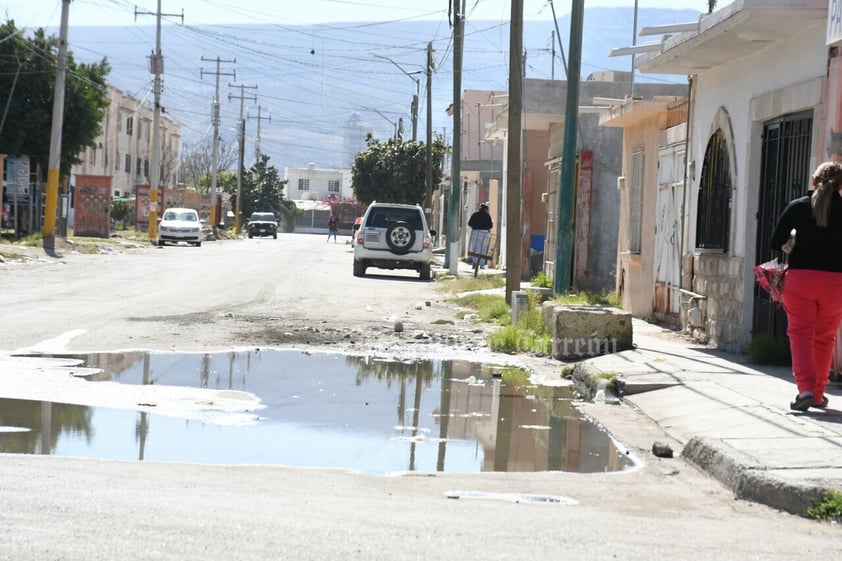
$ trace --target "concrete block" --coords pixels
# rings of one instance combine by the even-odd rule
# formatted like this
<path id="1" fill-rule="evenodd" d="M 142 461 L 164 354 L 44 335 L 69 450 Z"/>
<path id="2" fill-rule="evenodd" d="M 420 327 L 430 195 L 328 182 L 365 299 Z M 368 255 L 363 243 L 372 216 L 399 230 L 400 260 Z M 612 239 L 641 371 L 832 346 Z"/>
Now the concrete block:
<path id="1" fill-rule="evenodd" d="M 594 306 L 554 306 L 546 305 L 544 317 L 553 340 L 552 349 L 553 357 L 560 360 L 569 359 L 579 359 L 633 349 L 633 338 L 632 317 L 630 313 L 617 308 Z"/>
<path id="2" fill-rule="evenodd" d="M 529 301 L 527 291 L 513 291 L 511 294 L 510 311 L 511 309 L 511 321 L 512 325 L 517 324 L 520 319 L 529 311 Z"/>

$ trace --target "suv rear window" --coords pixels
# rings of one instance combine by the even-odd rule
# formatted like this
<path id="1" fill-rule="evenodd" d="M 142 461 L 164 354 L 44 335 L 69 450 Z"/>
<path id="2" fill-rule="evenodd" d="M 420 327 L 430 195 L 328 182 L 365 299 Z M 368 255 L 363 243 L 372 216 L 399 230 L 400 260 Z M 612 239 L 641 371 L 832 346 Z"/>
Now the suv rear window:
<path id="1" fill-rule="evenodd" d="M 366 227 L 387 228 L 391 227 L 395 222 L 406 222 L 412 230 L 422 230 L 421 216 L 418 210 L 412 209 L 384 208 L 372 208 L 366 223 Z"/>
<path id="2" fill-rule="evenodd" d="M 250 218 L 250 221 L 275 221 L 275 216 L 271 213 L 253 213 Z"/>

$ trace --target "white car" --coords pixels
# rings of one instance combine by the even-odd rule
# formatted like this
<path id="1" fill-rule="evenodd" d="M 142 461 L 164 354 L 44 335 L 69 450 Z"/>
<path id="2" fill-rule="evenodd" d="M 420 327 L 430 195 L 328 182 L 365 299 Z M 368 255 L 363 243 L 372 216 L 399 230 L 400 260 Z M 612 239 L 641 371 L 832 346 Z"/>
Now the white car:
<path id="1" fill-rule="evenodd" d="M 163 214 L 159 222 L 157 230 L 157 245 L 162 246 L 166 243 L 172 243 L 185 242 L 197 246 L 201 246 L 201 231 L 202 227 L 196 210 L 187 208 L 169 208 Z"/>
<path id="2" fill-rule="evenodd" d="M 355 234 L 353 275 L 364 276 L 368 267 L 375 267 L 385 269 L 413 269 L 418 271 L 422 281 L 431 279 L 432 239 L 436 232 L 428 230 L 426 219 L 420 206 L 400 204 L 373 202 L 367 209 L 360 228 Z"/>

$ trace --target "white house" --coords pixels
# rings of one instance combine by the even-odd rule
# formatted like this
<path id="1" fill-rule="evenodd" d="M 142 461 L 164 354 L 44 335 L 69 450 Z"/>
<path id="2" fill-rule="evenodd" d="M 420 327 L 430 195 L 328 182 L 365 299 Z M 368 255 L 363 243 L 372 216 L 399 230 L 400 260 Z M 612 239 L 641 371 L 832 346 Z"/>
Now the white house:
<path id="1" fill-rule="evenodd" d="M 305 168 L 285 167 L 285 177 L 287 184 L 284 193 L 285 198 L 291 200 L 300 200 L 323 201 L 333 199 L 340 200 L 353 199 L 351 184 L 351 170 L 345 170 L 322 168 L 317 168 L 315 164 L 311 163 Z"/>
<path id="2" fill-rule="evenodd" d="M 836 0 L 737 0 L 692 22 L 641 30 L 641 35 L 660 35 L 660 40 L 636 46 L 635 67 L 646 74 L 687 74 L 690 82 L 684 196 L 680 216 L 683 223 L 679 277 L 686 311 L 682 321 L 694 335 L 729 350 L 739 350 L 756 334 L 783 334 L 784 315 L 755 284 L 751 268 L 771 256 L 770 233 L 785 203 L 808 190 L 810 172 L 821 160 L 830 159 L 825 125 L 828 69 L 836 49 L 828 49 L 826 38 L 828 6 Z"/>

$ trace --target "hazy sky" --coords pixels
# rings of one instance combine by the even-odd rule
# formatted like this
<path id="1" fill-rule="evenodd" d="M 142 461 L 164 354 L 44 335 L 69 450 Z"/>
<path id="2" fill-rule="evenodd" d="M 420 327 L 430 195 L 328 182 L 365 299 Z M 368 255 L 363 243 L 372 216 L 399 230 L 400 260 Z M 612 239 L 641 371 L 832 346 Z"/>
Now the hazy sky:
<path id="1" fill-rule="evenodd" d="M 184 24 L 278 23 L 296 25 L 336 22 L 447 19 L 449 0 L 161 0 L 162 14 L 184 14 Z M 113 25 L 154 24 L 154 18 L 147 12 L 156 12 L 158 0 L 73 0 L 70 5 L 69 19 L 70 25 Z M 19 28 L 58 27 L 60 23 L 62 0 L 6 0 L 2 20 L 13 19 Z M 511 0 L 466 0 L 468 17 L 478 20 L 495 20 L 508 19 Z M 707 10 L 707 0 L 638 0 L 639 8 L 663 8 Z M 552 13 L 548 0 L 524 0 L 524 19 L 552 19 Z M 585 0 L 585 7 L 610 6 L 634 6 L 634 0 Z M 560 17 L 569 12 L 570 0 L 555 0 L 556 15 Z M 181 17 L 167 19 L 180 23 Z M 720 0 L 719 5 L 728 4 L 729 0 Z"/>

